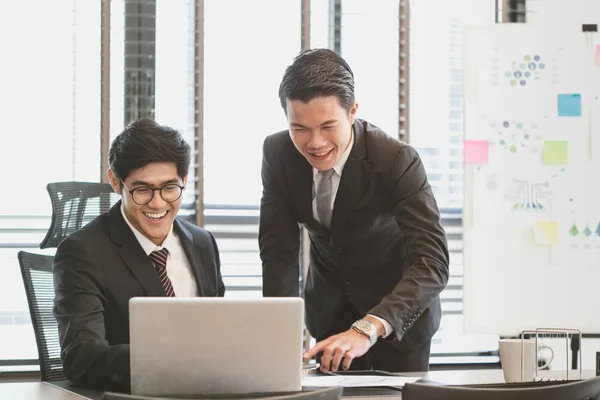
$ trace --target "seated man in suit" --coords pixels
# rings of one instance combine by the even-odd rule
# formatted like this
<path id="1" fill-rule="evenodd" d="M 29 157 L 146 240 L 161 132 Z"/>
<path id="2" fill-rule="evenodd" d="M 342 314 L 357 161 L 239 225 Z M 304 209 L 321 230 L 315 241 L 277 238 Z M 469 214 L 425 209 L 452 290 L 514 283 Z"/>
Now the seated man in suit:
<path id="1" fill-rule="evenodd" d="M 263 191 L 260 213 L 259 243 L 263 267 L 263 295 L 268 296 L 297 296 L 299 292 L 299 223 L 304 226 L 310 238 L 310 265 L 304 294 L 307 327 L 318 342 L 304 357 L 320 356 L 321 370 L 325 372 L 343 369 L 379 369 L 399 372 L 428 370 L 431 339 L 439 326 L 441 315 L 439 294 L 447 284 L 449 272 L 449 257 L 445 233 L 440 222 L 440 214 L 420 158 L 413 148 L 388 135 L 376 126 L 356 118 L 358 106 L 354 96 L 354 77 L 349 65 L 332 50 L 320 49 L 302 52 L 286 70 L 278 94 L 290 128 L 267 137 L 264 143 L 262 170 Z"/>
<path id="2" fill-rule="evenodd" d="M 130 384 L 129 319 L 128 301 L 134 296 L 223 296 L 225 290 L 220 271 L 219 252 L 214 238 L 209 232 L 190 223 L 175 218 L 181 205 L 182 192 L 185 188 L 191 153 L 189 146 L 178 131 L 148 119 L 141 119 L 129 125 L 112 143 L 110 148 L 108 177 L 115 192 L 121 195 L 121 200 L 106 213 L 66 238 L 58 247 L 54 263 L 55 295 L 54 314 L 58 323 L 64 371 L 68 379 L 80 385 L 116 390 L 127 391 Z"/>

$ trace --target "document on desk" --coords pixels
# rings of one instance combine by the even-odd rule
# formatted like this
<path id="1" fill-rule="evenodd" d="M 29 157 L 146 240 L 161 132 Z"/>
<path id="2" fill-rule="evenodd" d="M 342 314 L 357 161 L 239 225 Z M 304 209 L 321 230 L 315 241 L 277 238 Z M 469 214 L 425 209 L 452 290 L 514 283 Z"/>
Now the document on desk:
<path id="1" fill-rule="evenodd" d="M 311 387 L 329 387 L 333 386 L 352 387 L 379 387 L 384 386 L 403 387 L 405 383 L 412 383 L 420 379 L 419 377 L 390 376 L 370 375 L 309 375 L 302 378 L 302 386 Z"/>

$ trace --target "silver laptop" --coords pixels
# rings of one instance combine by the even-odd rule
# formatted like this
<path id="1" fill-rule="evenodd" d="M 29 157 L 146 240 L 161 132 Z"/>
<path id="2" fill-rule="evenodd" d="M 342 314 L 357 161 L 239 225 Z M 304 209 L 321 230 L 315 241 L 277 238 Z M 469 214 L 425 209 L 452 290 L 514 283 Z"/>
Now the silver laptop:
<path id="1" fill-rule="evenodd" d="M 161 396 L 186 396 L 220 394 L 290 392 L 301 390 L 304 305 L 302 298 L 261 298 L 253 299 L 139 297 L 129 301 L 130 316 L 131 390 L 134 395 Z"/>

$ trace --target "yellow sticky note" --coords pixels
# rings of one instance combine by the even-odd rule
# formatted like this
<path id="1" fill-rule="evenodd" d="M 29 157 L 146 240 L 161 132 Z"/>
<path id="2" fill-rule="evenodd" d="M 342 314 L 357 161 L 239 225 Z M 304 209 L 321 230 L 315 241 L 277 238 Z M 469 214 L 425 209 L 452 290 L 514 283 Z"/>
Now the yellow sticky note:
<path id="1" fill-rule="evenodd" d="M 543 146 L 543 163 L 548 164 L 563 165 L 568 163 L 568 141 L 544 141 Z"/>
<path id="2" fill-rule="evenodd" d="M 558 222 L 554 221 L 538 221 L 534 223 L 534 239 L 535 243 L 541 246 L 555 246 L 558 242 Z"/>

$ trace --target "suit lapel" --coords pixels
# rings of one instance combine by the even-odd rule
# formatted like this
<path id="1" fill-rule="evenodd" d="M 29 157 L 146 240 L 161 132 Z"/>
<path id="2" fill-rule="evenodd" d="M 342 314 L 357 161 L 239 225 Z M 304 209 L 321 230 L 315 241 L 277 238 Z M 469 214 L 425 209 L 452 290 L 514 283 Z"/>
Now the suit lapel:
<path id="1" fill-rule="evenodd" d="M 354 144 L 348 159 L 344 167 L 339 187 L 335 198 L 331 224 L 332 236 L 337 236 L 344 228 L 345 222 L 352 211 L 354 206 L 368 186 L 371 176 L 371 172 L 374 162 L 367 159 L 367 154 L 365 133 L 362 125 L 357 119 L 354 124 Z"/>
<path id="2" fill-rule="evenodd" d="M 204 268 L 202 268 L 202 263 L 201 252 L 198 248 L 193 246 L 193 241 L 191 232 L 176 219 L 174 221 L 174 231 L 178 236 L 185 253 L 192 269 L 198 288 L 199 296 L 203 296 L 205 292 L 202 285 L 208 281 L 208 277 L 206 277 Z"/>
<path id="3" fill-rule="evenodd" d="M 147 296 L 165 296 L 165 291 L 159 279 L 154 266 L 151 260 L 146 254 L 122 216 L 120 208 L 122 201 L 118 201 L 109 211 L 110 231 L 111 239 L 120 246 L 119 253 L 125 264 L 141 285 Z"/>

